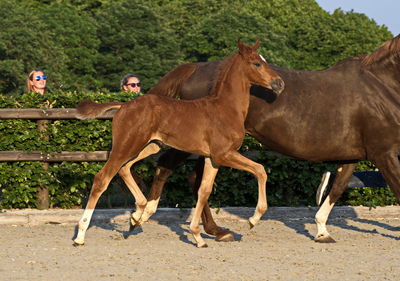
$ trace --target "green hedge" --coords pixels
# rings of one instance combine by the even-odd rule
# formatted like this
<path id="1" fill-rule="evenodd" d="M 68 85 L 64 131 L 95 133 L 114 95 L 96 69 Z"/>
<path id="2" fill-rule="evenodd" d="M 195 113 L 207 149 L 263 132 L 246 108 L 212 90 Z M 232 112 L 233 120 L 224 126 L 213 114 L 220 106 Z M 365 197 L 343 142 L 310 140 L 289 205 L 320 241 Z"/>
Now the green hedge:
<path id="1" fill-rule="evenodd" d="M 49 188 L 51 207 L 69 208 L 84 205 L 90 190 L 94 175 L 100 170 L 105 162 L 73 162 L 51 163 L 47 171 L 43 167 L 41 162 L 0 162 L 0 208 L 18 208 L 37 207 L 36 192 L 38 186 Z M 38 134 L 35 120 L 1 120 L 0 125 L 0 151 L 21 150 L 27 151 L 40 150 L 46 152 L 111 150 L 111 120 L 58 120 L 50 121 L 44 138 Z M 265 166 L 269 175 L 267 186 L 268 201 L 271 206 L 294 206 L 315 205 L 315 189 L 319 184 L 322 173 L 326 170 L 335 171 L 335 165 L 327 163 L 314 163 L 273 156 L 253 138 L 247 136 L 241 151 L 256 150 L 260 151 L 260 156 L 256 160 Z M 213 207 L 232 206 L 255 206 L 257 199 L 257 184 L 255 178 L 249 173 L 222 167 L 216 179 L 215 187 L 209 202 Z M 99 102 L 114 101 L 126 101 L 134 98 L 133 94 L 90 92 L 85 93 L 67 92 L 53 92 L 44 96 L 30 93 L 15 97 L 0 95 L 0 108 L 72 108 L 85 97 Z M 195 202 L 188 183 L 188 176 L 196 163 L 192 160 L 180 166 L 167 182 L 161 201 L 161 206 L 176 207 L 192 207 Z M 394 204 L 394 198 L 389 189 L 369 189 L 363 188 L 348 190 L 339 204 L 364 205 L 372 206 L 390 204 Z M 99 202 L 99 207 L 124 207 L 133 206 L 133 197 L 117 175 Z M 143 180 L 146 185 L 150 187 L 157 162 L 151 159 L 146 159 L 134 167 L 135 171 Z M 359 170 L 370 170 L 374 167 L 368 162 L 362 162 L 359 166 Z"/>

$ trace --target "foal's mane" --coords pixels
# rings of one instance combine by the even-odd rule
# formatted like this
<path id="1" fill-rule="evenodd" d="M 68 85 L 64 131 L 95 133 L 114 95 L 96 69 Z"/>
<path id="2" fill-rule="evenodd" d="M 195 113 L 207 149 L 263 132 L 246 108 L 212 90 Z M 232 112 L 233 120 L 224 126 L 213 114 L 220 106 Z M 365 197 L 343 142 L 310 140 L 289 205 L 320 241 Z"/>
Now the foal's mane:
<path id="1" fill-rule="evenodd" d="M 210 92 L 210 96 L 211 95 L 217 94 L 216 93 L 217 86 L 224 82 L 226 75 L 230 69 L 232 65 L 235 58 L 240 54 L 236 53 L 235 53 L 221 61 L 221 63 L 217 66 L 217 70 L 216 71 L 217 75 L 214 76 L 212 80 L 212 84 L 213 86 Z"/>
<path id="2" fill-rule="evenodd" d="M 365 66 L 369 66 L 375 63 L 380 62 L 385 59 L 387 60 L 387 61 L 400 56 L 400 34 L 395 37 L 387 41 L 381 45 L 378 49 L 371 53 L 360 57 L 361 59 L 361 63 Z"/>

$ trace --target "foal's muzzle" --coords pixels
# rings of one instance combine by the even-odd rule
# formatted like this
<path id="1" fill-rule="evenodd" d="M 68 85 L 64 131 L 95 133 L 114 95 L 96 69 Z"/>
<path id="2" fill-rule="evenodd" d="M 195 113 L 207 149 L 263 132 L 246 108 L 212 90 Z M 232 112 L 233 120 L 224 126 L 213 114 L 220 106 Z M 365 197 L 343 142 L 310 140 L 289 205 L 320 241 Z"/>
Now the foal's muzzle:
<path id="1" fill-rule="evenodd" d="M 276 79 L 274 80 L 270 82 L 269 81 L 269 85 L 273 88 L 272 89 L 276 94 L 280 94 L 284 89 L 285 85 L 284 81 L 281 79 Z"/>

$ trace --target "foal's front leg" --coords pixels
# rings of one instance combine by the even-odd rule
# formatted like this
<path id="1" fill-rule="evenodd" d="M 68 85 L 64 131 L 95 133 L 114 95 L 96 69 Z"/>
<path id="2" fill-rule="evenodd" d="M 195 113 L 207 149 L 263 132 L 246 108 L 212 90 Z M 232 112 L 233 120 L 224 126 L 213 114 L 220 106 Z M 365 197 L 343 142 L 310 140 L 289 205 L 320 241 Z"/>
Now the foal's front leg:
<path id="1" fill-rule="evenodd" d="M 266 183 L 267 179 L 267 175 L 264 168 L 261 164 L 255 162 L 245 157 L 236 151 L 231 151 L 222 154 L 217 158 L 214 159 L 218 164 L 249 172 L 253 174 L 257 178 L 258 182 L 258 200 L 254 215 L 251 217 L 249 219 L 250 228 L 254 227 L 255 224 L 261 219 L 262 215 L 266 212 L 267 208 Z"/>
<path id="2" fill-rule="evenodd" d="M 190 225 L 190 229 L 196 241 L 198 249 L 199 248 L 208 246 L 203 239 L 200 234 L 200 229 L 199 224 L 201 216 L 204 206 L 207 202 L 212 190 L 213 184 L 218 171 L 218 166 L 208 157 L 205 158 L 204 170 L 201 185 L 198 191 L 198 198 L 193 216 Z"/>

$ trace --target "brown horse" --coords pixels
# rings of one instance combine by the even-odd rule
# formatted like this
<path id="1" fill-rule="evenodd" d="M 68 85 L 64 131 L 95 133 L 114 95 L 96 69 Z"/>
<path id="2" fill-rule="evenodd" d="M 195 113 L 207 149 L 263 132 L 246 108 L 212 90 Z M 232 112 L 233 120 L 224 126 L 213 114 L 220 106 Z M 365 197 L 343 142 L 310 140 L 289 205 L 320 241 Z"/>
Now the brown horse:
<path id="1" fill-rule="evenodd" d="M 358 161 L 366 159 L 372 161 L 379 169 L 400 203 L 400 166 L 398 156 L 400 148 L 400 35 L 384 43 L 377 51 L 363 56 L 348 58 L 323 71 L 297 71 L 271 66 L 285 81 L 285 90 L 275 102 L 271 103 L 251 95 L 249 110 L 245 125 L 248 132 L 263 144 L 273 150 L 288 156 L 311 161 L 338 161 L 344 163 L 338 170 L 331 192 L 316 215 L 318 231 L 315 242 L 334 242 L 326 228 L 327 219 L 335 203 L 344 191 Z M 205 63 L 181 65 L 167 74 L 149 93 L 163 93 L 184 99 L 192 99 L 207 95 L 213 84 L 213 78 L 218 72 L 219 61 Z M 189 155 L 178 151 L 170 150 L 161 157 L 147 207 L 140 221 L 145 221 L 155 212 L 164 183 L 175 167 Z M 207 204 L 205 206 L 202 217 L 206 233 L 217 236 L 215 240 L 232 240 L 232 236 L 229 232 L 218 227 L 213 220 Z M 188 73 L 186 80 L 174 81 L 175 73 Z"/>
<path id="2" fill-rule="evenodd" d="M 283 89 L 283 82 L 279 76 L 269 68 L 266 62 L 256 51 L 259 45 L 259 41 L 251 48 L 238 40 L 239 52 L 222 61 L 219 67 L 219 74 L 210 96 L 194 101 L 177 100 L 159 95 L 146 95 L 126 103 L 111 103 L 99 104 L 89 101 L 82 102 L 77 108 L 81 118 L 93 118 L 106 111 L 113 108 L 119 108 L 113 118 L 112 125 L 113 147 L 109 158 L 105 165 L 95 177 L 87 205 L 79 224 L 79 231 L 74 242 L 78 245 L 84 244 L 84 236 L 99 197 L 106 189 L 111 180 L 118 172 L 136 199 L 136 211 L 132 214 L 131 223 L 136 224 L 142 215 L 147 203 L 145 198 L 130 173 L 130 167 L 135 163 L 146 157 L 159 151 L 161 143 L 185 151 L 205 156 L 204 174 L 199 192 L 197 203 L 190 228 L 198 247 L 205 247 L 206 245 L 200 234 L 199 222 L 203 207 L 207 201 L 219 166 L 222 165 L 250 172 L 257 177 L 259 196 L 255 213 L 249 220 L 250 225 L 255 225 L 260 219 L 267 207 L 266 194 L 266 183 L 267 177 L 263 166 L 244 157 L 237 151 L 241 145 L 245 134 L 244 123 L 247 113 L 250 98 L 249 91 L 251 84 L 259 85 L 271 89 L 275 89 L 278 95 Z"/>

